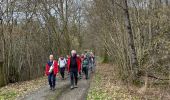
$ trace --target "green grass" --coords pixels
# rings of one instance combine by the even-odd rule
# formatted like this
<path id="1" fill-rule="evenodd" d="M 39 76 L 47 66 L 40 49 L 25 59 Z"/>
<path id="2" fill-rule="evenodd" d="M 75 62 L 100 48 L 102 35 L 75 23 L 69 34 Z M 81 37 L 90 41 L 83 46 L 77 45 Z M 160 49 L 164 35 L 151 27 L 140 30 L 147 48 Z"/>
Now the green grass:
<path id="1" fill-rule="evenodd" d="M 96 60 L 97 62 L 102 63 L 104 59 L 104 58 L 97 56 L 96 55 Z"/>
<path id="2" fill-rule="evenodd" d="M 0 100 L 14 100 L 16 98 L 17 94 L 16 92 L 12 91 L 5 92 L 1 91 L 0 92 Z"/>
<path id="3" fill-rule="evenodd" d="M 100 89 L 99 90 L 95 88 L 91 89 L 88 95 L 88 96 L 87 100 L 106 100 L 107 97 L 107 100 L 111 100 L 111 96 L 110 98 L 109 95 L 107 93 Z"/>
<path id="4" fill-rule="evenodd" d="M 94 78 L 94 82 L 92 84 L 95 86 L 91 88 L 88 94 L 87 100 L 105 100 L 107 97 L 108 99 L 106 100 L 110 100 L 112 99 L 108 97 L 110 96 L 103 90 L 100 88 L 101 77 L 102 76 L 98 73 L 97 72 Z"/>

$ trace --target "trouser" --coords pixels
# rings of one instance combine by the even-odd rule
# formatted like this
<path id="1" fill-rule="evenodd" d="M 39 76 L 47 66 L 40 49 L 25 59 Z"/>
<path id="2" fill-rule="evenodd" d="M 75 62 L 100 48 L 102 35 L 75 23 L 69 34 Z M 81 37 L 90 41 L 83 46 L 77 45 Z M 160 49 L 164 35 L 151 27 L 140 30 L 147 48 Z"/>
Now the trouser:
<path id="1" fill-rule="evenodd" d="M 56 77 L 57 76 L 53 74 L 49 74 L 48 77 L 48 81 L 51 88 L 55 88 Z"/>
<path id="2" fill-rule="evenodd" d="M 88 67 L 83 67 L 83 72 L 85 75 L 86 79 L 88 79 Z"/>
<path id="3" fill-rule="evenodd" d="M 91 62 L 90 65 L 90 69 L 93 73 L 95 70 L 95 63 Z"/>
<path id="4" fill-rule="evenodd" d="M 74 86 L 74 82 L 76 86 L 78 82 L 78 71 L 74 70 L 72 71 L 70 71 L 70 73 L 71 85 Z"/>
<path id="5" fill-rule="evenodd" d="M 79 73 L 79 78 L 83 77 L 82 76 L 81 70 Z"/>
<path id="6" fill-rule="evenodd" d="M 64 79 L 65 73 L 65 67 L 61 68 L 60 69 L 60 73 L 63 79 Z"/>
<path id="7" fill-rule="evenodd" d="M 93 66 L 92 62 L 90 62 L 89 67 L 90 67 L 90 71 L 93 71 Z"/>

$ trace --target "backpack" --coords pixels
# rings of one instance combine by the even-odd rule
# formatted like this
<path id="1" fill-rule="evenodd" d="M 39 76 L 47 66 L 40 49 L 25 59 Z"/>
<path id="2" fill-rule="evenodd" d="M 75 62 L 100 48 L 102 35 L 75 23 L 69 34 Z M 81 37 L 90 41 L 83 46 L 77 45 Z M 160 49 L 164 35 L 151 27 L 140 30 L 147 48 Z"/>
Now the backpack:
<path id="1" fill-rule="evenodd" d="M 82 65 L 84 67 L 88 67 L 89 63 L 88 59 L 87 58 L 83 60 Z"/>
<path id="2" fill-rule="evenodd" d="M 89 53 L 84 54 L 86 55 L 88 61 L 90 61 L 90 57 L 91 58 Z"/>
<path id="3" fill-rule="evenodd" d="M 59 67 L 63 68 L 63 66 L 64 68 L 67 63 L 66 59 L 64 58 L 62 61 L 59 57 L 58 63 Z M 59 64 L 62 63 L 62 66 Z"/>

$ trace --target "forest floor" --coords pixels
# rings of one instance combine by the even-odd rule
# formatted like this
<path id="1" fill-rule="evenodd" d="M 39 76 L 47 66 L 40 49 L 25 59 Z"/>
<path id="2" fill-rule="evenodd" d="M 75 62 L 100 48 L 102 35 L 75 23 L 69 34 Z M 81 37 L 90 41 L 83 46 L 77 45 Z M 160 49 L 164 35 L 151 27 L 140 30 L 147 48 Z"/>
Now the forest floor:
<path id="1" fill-rule="evenodd" d="M 169 86 L 167 85 L 163 86 L 159 86 L 159 88 L 155 86 L 151 86 L 146 89 L 144 93 L 143 88 L 143 86 L 128 86 L 121 82 L 118 78 L 115 73 L 116 72 L 113 66 L 108 64 L 102 64 L 98 65 L 95 75 L 93 77 L 88 94 L 87 99 L 88 100 L 170 100 L 170 88 L 166 86 Z"/>
<path id="2" fill-rule="evenodd" d="M 114 68 L 108 64 L 102 64 L 97 67 L 96 73 L 93 77 L 89 91 L 87 98 L 87 100 L 140 100 L 140 97 L 134 94 L 129 93 L 129 92 L 123 85 L 119 85 L 122 84 L 117 80 L 116 80 Z"/>
<path id="3" fill-rule="evenodd" d="M 0 88 L 0 100 L 13 100 L 19 97 L 22 97 L 29 93 L 30 93 L 39 89 L 45 85 L 46 83 L 46 79 L 47 81 L 46 77 L 41 77 L 43 78 L 40 78 L 33 80 L 23 82 L 15 83 L 4 86 L 5 87 Z"/>
<path id="4" fill-rule="evenodd" d="M 79 80 L 78 84 L 78 88 L 74 89 L 75 90 L 70 90 L 70 83 L 68 75 L 66 80 L 60 80 L 60 77 L 57 78 L 56 89 L 57 90 L 53 91 L 49 90 L 48 82 L 47 81 L 47 77 L 44 77 L 37 79 L 29 81 L 12 84 L 10 84 L 4 87 L 0 88 L 0 100 L 37 100 L 37 98 L 40 100 L 91 100 L 170 100 L 170 91 L 164 91 L 164 89 L 159 88 L 149 88 L 146 93 L 139 93 L 140 87 L 130 86 L 128 86 L 119 81 L 117 77 L 115 76 L 115 72 L 114 67 L 108 64 L 98 64 L 98 65 L 94 74 L 92 76 L 91 74 L 91 79 L 87 80 L 83 79 Z"/>

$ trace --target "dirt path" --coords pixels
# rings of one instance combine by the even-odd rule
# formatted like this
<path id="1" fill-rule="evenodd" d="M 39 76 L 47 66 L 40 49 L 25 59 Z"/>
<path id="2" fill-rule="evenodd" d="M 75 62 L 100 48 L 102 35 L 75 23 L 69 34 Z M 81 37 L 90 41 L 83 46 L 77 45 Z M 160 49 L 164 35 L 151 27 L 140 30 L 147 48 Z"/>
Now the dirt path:
<path id="1" fill-rule="evenodd" d="M 55 91 L 51 91 L 49 88 L 48 84 L 46 84 L 42 87 L 36 91 L 33 92 L 28 94 L 23 97 L 20 97 L 16 100 L 38 100 L 36 99 L 43 100 L 50 100 L 48 99 L 53 100 L 57 95 L 58 94 L 62 91 L 63 91 L 64 88 L 68 88 L 69 84 L 69 81 L 67 80 L 62 81 L 64 80 L 57 80 L 56 85 L 56 90 Z"/>
<path id="2" fill-rule="evenodd" d="M 72 90 L 69 89 L 69 88 L 60 95 L 62 96 L 58 96 L 60 97 L 56 100 L 85 100 L 86 98 L 86 94 L 88 90 L 90 84 L 90 80 L 87 80 L 83 79 L 79 81 L 78 84 L 78 88 L 76 88 Z"/>
<path id="3" fill-rule="evenodd" d="M 43 100 L 81 100 L 85 99 L 90 83 L 90 78 L 89 80 L 81 79 L 78 81 L 78 88 L 71 90 L 70 89 L 70 83 L 69 76 L 66 77 L 69 77 L 65 80 L 60 80 L 59 78 L 56 82 L 56 89 L 55 91 L 51 91 L 49 88 L 48 84 L 46 83 L 44 86 L 37 90 L 24 96 L 25 97 L 20 97 L 16 99 L 18 100 L 38 100 L 36 99 Z"/>

